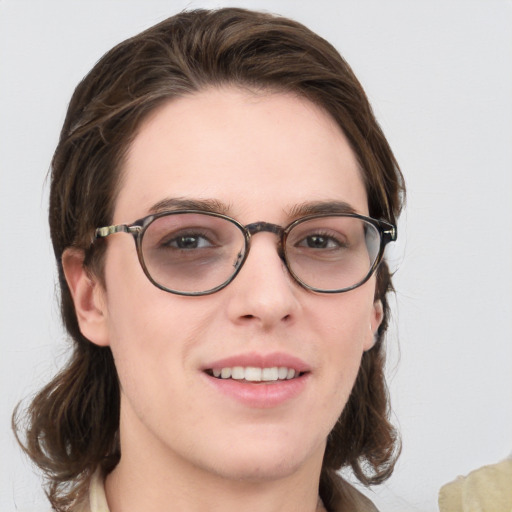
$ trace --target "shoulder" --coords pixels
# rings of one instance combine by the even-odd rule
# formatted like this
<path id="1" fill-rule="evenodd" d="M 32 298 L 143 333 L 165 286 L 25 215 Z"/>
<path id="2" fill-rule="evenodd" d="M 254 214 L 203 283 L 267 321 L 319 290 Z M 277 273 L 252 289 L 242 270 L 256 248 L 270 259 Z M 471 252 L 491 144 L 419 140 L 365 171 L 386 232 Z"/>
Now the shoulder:
<path id="1" fill-rule="evenodd" d="M 358 512 L 378 512 L 378 510 L 371 500 L 351 485 L 345 482 L 346 489 L 345 490 L 347 498 L 351 504 L 355 508 L 351 509 Z"/>
<path id="2" fill-rule="evenodd" d="M 456 512 L 468 510 L 507 510 L 512 509 L 512 459 L 508 459 L 497 464 L 485 466 L 474 471 L 463 477 L 459 477 L 455 480 L 443 486 L 439 493 L 439 507 L 442 512 Z"/>
<path id="3" fill-rule="evenodd" d="M 338 476 L 336 479 L 336 496 L 334 497 L 330 507 L 328 508 L 329 512 L 343 512 L 349 510 L 352 512 L 378 512 L 378 510 L 371 500 L 363 494 L 352 485 L 342 478 Z"/>

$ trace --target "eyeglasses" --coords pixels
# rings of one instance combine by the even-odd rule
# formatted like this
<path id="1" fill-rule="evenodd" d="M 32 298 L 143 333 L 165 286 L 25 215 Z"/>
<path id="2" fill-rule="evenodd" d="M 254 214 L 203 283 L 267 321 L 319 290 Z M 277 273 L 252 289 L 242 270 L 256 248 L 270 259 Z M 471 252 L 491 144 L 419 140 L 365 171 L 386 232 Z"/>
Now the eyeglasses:
<path id="1" fill-rule="evenodd" d="M 118 232 L 130 233 L 134 237 L 139 261 L 146 276 L 157 287 L 171 293 L 188 296 L 205 295 L 216 292 L 227 286 L 239 272 L 248 256 L 252 236 L 260 232 L 271 232 L 279 237 L 277 251 L 292 277 L 304 288 L 321 293 L 339 293 L 351 290 L 365 283 L 376 269 L 382 258 L 386 244 L 396 240 L 396 227 L 390 223 L 355 214 L 319 214 L 303 217 L 284 227 L 264 222 L 257 222 L 244 226 L 234 219 L 222 214 L 196 210 L 178 210 L 149 215 L 129 225 L 122 224 L 98 228 L 95 232 L 95 238 L 104 238 Z"/>

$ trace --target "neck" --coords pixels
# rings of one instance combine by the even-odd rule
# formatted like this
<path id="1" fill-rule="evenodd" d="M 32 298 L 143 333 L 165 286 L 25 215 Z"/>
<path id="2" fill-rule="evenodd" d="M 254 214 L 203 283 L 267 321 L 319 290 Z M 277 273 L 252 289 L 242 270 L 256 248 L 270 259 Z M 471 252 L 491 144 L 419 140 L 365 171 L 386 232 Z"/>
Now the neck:
<path id="1" fill-rule="evenodd" d="M 124 432 L 121 427 L 121 459 L 117 467 L 108 475 L 105 486 L 110 512 L 129 512 L 143 510 L 147 512 L 197 512 L 207 510 L 211 512 L 233 512 L 242 510 L 248 512 L 315 512 L 322 509 L 318 502 L 318 489 L 323 453 L 323 446 L 310 458 L 294 468 L 282 470 L 278 467 L 272 472 L 259 473 L 257 469 L 251 473 L 230 472 L 220 463 L 218 469 L 205 467 L 194 463 L 153 440 L 132 432 Z"/>
<path id="2" fill-rule="evenodd" d="M 135 476 L 131 471 L 126 475 L 126 470 L 121 464 L 106 478 L 106 493 L 110 512 L 127 512 L 143 510 L 147 512 L 170 512 L 179 510 L 181 512 L 198 512 L 206 510 L 213 512 L 237 512 L 241 510 L 249 512 L 316 512 L 323 509 L 319 506 L 318 483 L 307 486 L 299 486 L 292 478 L 269 482 L 249 482 L 231 481 L 221 478 L 197 478 L 191 481 L 189 475 L 161 475 L 153 479 L 154 473 L 142 472 Z"/>

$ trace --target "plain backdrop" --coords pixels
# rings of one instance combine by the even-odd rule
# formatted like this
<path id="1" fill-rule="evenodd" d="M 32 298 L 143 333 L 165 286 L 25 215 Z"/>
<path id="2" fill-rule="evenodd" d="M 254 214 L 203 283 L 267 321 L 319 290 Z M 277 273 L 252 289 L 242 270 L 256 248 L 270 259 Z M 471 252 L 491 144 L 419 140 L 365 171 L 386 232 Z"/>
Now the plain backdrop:
<path id="1" fill-rule="evenodd" d="M 184 8 L 235 5 L 267 10 L 296 18 L 332 42 L 349 62 L 363 84 L 406 177 L 409 203 L 399 225 L 399 242 L 389 255 L 396 284 L 392 328 L 387 340 L 389 353 L 388 375 L 395 421 L 403 435 L 403 454 L 390 481 L 367 492 L 383 512 L 437 511 L 437 491 L 442 484 L 483 465 L 503 459 L 512 449 L 512 2 L 504 0 L 400 1 L 396 0 L 236 1 L 40 1 L 0 0 L 0 391 L 0 511 L 47 510 L 39 478 L 18 449 L 10 428 L 10 417 L 16 402 L 32 393 L 53 374 L 66 358 L 66 339 L 61 329 L 55 289 L 55 268 L 47 228 L 47 185 L 45 178 L 72 90 L 105 51 L 121 40 Z"/>

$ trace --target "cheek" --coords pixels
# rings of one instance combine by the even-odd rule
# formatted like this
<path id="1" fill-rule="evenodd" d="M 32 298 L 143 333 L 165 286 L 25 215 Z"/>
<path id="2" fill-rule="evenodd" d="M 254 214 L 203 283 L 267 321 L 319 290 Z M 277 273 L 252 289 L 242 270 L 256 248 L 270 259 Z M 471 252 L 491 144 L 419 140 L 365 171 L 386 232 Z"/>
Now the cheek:
<path id="1" fill-rule="evenodd" d="M 172 369 L 169 365 L 176 364 L 181 360 L 180 347 L 175 340 L 180 332 L 184 337 L 183 326 L 190 324 L 185 311 L 181 308 L 178 316 L 176 304 L 171 300 L 175 297 L 160 290 L 150 283 L 142 271 L 133 247 L 126 243 L 134 241 L 123 240 L 122 252 L 119 247 L 109 253 L 105 263 L 106 289 L 106 311 L 110 346 L 114 356 L 121 384 L 124 389 L 140 387 L 163 369 L 171 373 Z"/>
<path id="2" fill-rule="evenodd" d="M 373 288 L 363 286 L 346 294 L 334 297 L 328 297 L 318 308 L 319 313 L 315 317 L 317 322 L 314 328 L 319 334 L 318 342 L 323 363 L 320 370 L 325 381 L 325 389 L 322 398 L 323 406 L 332 411 L 331 421 L 335 423 L 348 399 L 358 373 L 362 357 L 369 338 L 371 337 L 370 324 L 373 307 Z"/>
<path id="3" fill-rule="evenodd" d="M 106 262 L 105 275 L 108 276 L 106 284 L 106 309 L 110 346 L 114 356 L 121 384 L 125 392 L 132 391 L 137 395 L 142 394 L 145 388 L 150 392 L 157 392 L 155 388 L 160 387 L 159 393 L 176 386 L 179 378 L 183 382 L 185 370 L 190 367 L 191 354 L 196 346 L 203 339 L 215 313 L 212 305 L 199 298 L 182 297 L 162 291 L 152 284 L 143 273 L 133 248 L 123 240 L 123 251 L 116 250 Z"/>
<path id="4" fill-rule="evenodd" d="M 325 343 L 325 350 L 342 358 L 347 357 L 351 360 L 357 353 L 361 355 L 368 340 L 372 336 L 371 325 L 374 308 L 373 303 L 373 288 L 370 282 L 361 287 L 343 294 L 321 297 L 321 301 L 315 305 L 315 314 L 310 316 L 315 319 L 315 330 L 322 333 L 322 337 Z"/>
<path id="5" fill-rule="evenodd" d="M 193 374 L 190 370 L 191 355 L 201 336 L 196 317 L 194 322 L 192 313 L 187 308 L 179 307 L 173 302 L 174 297 L 161 294 L 160 301 L 154 299 L 151 292 L 147 294 L 139 293 L 136 300 L 132 298 L 124 299 L 118 298 L 115 309 L 110 311 L 112 315 L 111 330 L 111 346 L 123 396 L 125 414 L 128 409 L 132 424 L 136 417 L 144 425 L 173 424 L 172 413 L 184 416 L 189 412 L 190 398 L 185 391 L 194 389 Z M 139 306 L 132 308 L 134 302 Z M 155 288 L 157 295 L 159 290 Z"/>

